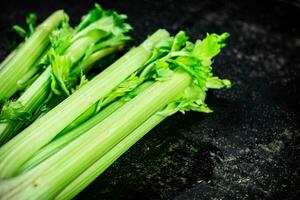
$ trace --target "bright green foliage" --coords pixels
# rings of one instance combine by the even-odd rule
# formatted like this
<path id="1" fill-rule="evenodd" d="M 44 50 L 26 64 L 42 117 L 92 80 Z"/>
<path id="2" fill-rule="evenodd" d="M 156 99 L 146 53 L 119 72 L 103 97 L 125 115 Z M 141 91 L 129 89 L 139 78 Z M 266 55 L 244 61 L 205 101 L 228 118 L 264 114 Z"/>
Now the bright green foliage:
<path id="1" fill-rule="evenodd" d="M 20 102 L 16 101 L 12 101 L 7 104 L 4 105 L 1 112 L 0 119 L 3 122 L 9 122 L 21 120 L 24 121 L 28 120 L 29 121 L 31 116 L 30 113 L 26 112 L 23 105 Z"/>
<path id="2" fill-rule="evenodd" d="M 90 30 L 98 27 L 102 30 L 106 29 L 107 30 L 112 30 L 113 35 L 120 35 L 125 32 L 127 32 L 132 29 L 130 25 L 123 21 L 127 19 L 127 15 L 119 14 L 114 11 L 110 10 L 103 10 L 99 4 L 95 4 L 95 8 L 88 13 L 87 15 L 83 16 L 81 23 L 77 26 L 76 31 L 77 33 L 81 33 L 76 37 L 80 37 L 82 33 L 83 34 L 90 31 Z M 104 25 L 105 24 L 106 26 L 100 26 L 99 27 L 97 23 L 99 23 Z M 101 17 L 102 21 L 100 22 L 96 20 L 100 19 Z M 98 22 L 95 24 L 94 22 Z M 89 25 L 93 24 L 93 26 Z M 86 27 L 91 26 L 88 28 Z"/>
<path id="3" fill-rule="evenodd" d="M 118 14 L 116 12 L 108 10 L 103 10 L 97 3 L 94 9 L 89 12 L 86 16 L 84 16 L 81 22 L 74 30 L 66 24 L 63 28 L 55 32 L 51 37 L 52 51 L 50 51 L 50 61 L 52 68 L 52 81 L 51 86 L 52 90 L 55 94 L 69 96 L 77 84 L 82 78 L 84 69 L 76 67 L 73 69 L 72 67 L 76 62 L 79 67 L 81 66 L 80 62 L 85 62 L 90 56 L 99 51 L 107 48 L 124 46 L 125 43 L 131 40 L 130 37 L 123 35 L 131 29 L 130 25 L 125 22 L 126 16 Z M 68 52 L 77 52 L 78 47 L 80 49 L 84 49 L 84 54 L 71 54 Z M 94 41 L 87 42 L 88 39 Z M 85 44 L 89 44 L 86 47 Z"/>
<path id="4" fill-rule="evenodd" d="M 148 65 L 145 69 L 146 72 L 142 72 L 142 76 L 147 77 L 146 79 L 150 79 L 150 76 L 156 80 L 163 81 L 170 79 L 176 68 L 183 70 L 193 77 L 194 79 L 193 83 L 189 86 L 177 100 L 169 104 L 166 110 L 161 113 L 168 115 L 178 111 L 183 112 L 191 110 L 208 113 L 213 111 L 205 104 L 206 92 L 208 88 L 217 89 L 224 88 L 230 88 L 231 84 L 229 80 L 223 80 L 213 76 L 211 64 L 212 64 L 212 60 L 220 51 L 225 45 L 225 41 L 229 36 L 228 32 L 221 35 L 213 34 L 207 34 L 206 38 L 197 41 L 195 45 L 189 42 L 187 37 L 183 31 L 181 31 L 175 36 L 170 53 L 158 59 L 157 58 L 152 62 L 148 63 Z"/>

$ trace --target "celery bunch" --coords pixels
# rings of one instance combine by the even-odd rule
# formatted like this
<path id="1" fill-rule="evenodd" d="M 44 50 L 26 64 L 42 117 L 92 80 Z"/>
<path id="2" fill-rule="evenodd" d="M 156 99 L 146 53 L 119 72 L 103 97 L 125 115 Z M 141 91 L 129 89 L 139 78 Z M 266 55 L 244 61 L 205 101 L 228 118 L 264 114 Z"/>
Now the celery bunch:
<path id="1" fill-rule="evenodd" d="M 192 43 L 183 31 L 179 32 L 175 37 L 171 37 L 166 30 L 158 30 L 139 46 L 134 48 L 67 98 L 57 106 L 36 121 L 6 144 L 0 150 L 0 177 L 4 180 L 0 184 L 0 198 L 5 199 L 71 199 L 90 183 L 143 136 L 167 117 L 179 111 L 183 113 L 190 110 L 207 113 L 213 112 L 205 102 L 207 89 L 231 88 L 231 82 L 213 75 L 211 66 L 214 58 L 225 45 L 225 41 L 229 34 L 225 33 L 221 35 L 209 34 L 203 39 Z"/>
<path id="2" fill-rule="evenodd" d="M 27 19 L 29 25 L 28 32 L 17 26 L 13 28 L 26 38 L 0 65 L 0 100 L 4 102 L 0 117 L 0 148 L 0 199 L 71 199 L 95 179 L 142 137 L 167 117 L 178 112 L 194 111 L 208 113 L 213 112 L 205 102 L 207 89 L 231 88 L 231 82 L 226 79 L 221 79 L 213 74 L 212 69 L 213 60 L 225 45 L 225 40 L 229 37 L 229 33 L 217 34 L 207 34 L 204 39 L 191 42 L 185 32 L 181 31 L 173 37 L 164 29 L 158 30 L 138 46 L 133 48 L 99 74 L 89 73 L 92 68 L 108 60 L 110 56 L 123 49 L 130 39 L 126 34 L 132 27 L 125 22 L 126 16 L 109 10 L 104 10 L 97 4 L 81 21 L 75 28 L 70 27 L 67 15 L 62 11 L 57 11 L 35 29 L 36 18 L 31 14 Z M 21 90 L 20 84 L 27 85 Z M 6 78 L 14 74 L 13 79 Z"/>

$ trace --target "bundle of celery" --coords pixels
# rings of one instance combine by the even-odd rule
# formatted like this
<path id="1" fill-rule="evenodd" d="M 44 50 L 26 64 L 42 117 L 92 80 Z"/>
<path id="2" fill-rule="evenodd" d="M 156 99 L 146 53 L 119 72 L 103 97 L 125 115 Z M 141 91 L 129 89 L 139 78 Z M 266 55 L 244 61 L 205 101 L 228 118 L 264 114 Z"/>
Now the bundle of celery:
<path id="1" fill-rule="evenodd" d="M 207 89 L 229 88 L 231 84 L 229 80 L 222 80 L 212 74 L 212 60 L 225 45 L 224 41 L 229 35 L 225 33 L 221 35 L 213 34 L 207 34 L 206 38 L 193 43 L 189 41 L 185 33 L 181 31 L 174 37 L 170 37 L 168 32 L 164 30 L 159 30 L 139 46 L 131 50 L 105 70 L 83 86 L 46 114 L 38 119 L 0 149 L 0 176 L 2 180 L 0 184 L 0 199 L 71 199 L 90 183 L 144 135 L 167 117 L 179 111 L 183 112 L 191 110 L 208 113 L 212 111 L 205 103 Z M 82 122 L 79 126 L 78 120 Z"/>
<path id="2" fill-rule="evenodd" d="M 25 126 L 29 124 L 46 111 L 50 109 L 88 81 L 85 75 L 96 62 L 111 54 L 123 49 L 124 45 L 131 39 L 123 34 L 127 32 L 132 28 L 124 22 L 126 15 L 120 15 L 115 12 L 108 10 L 104 10 L 97 4 L 95 9 L 91 10 L 87 15 L 83 17 L 81 23 L 74 29 L 69 26 L 67 17 L 65 17 L 59 29 L 52 31 L 48 38 L 50 45 L 43 59 L 38 62 L 38 67 L 44 69 L 34 81 L 16 100 L 7 101 L 2 108 L 0 119 L 0 145 L 5 142 L 21 130 Z M 0 77 L 2 72 L 4 73 L 12 67 L 6 66 L 0 72 Z M 15 70 L 23 69 L 24 65 Z M 30 40 L 29 38 L 24 45 Z"/>

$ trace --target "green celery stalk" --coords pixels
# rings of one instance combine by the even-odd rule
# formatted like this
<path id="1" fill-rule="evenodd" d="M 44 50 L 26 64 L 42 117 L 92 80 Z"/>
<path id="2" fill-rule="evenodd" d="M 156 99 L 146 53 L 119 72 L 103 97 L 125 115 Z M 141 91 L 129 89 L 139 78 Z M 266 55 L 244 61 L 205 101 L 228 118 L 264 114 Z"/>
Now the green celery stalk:
<path id="1" fill-rule="evenodd" d="M 10 192 L 1 193 L 3 199 L 24 199 L 28 198 L 35 199 L 52 199 L 64 188 L 75 179 L 112 148 L 155 113 L 162 109 L 180 94 L 190 85 L 192 80 L 191 76 L 184 72 L 176 71 L 173 75 L 171 79 L 163 82 L 157 82 L 152 85 L 119 109 L 99 124 L 72 142 L 63 149 L 31 170 L 26 173 L 21 174 L 19 178 L 23 180 L 18 186 L 13 188 Z M 6 185 L 4 190 L 10 187 Z"/>
<path id="2" fill-rule="evenodd" d="M 22 166 L 19 171 L 18 174 L 23 173 L 33 168 L 46 159 L 53 155 L 72 141 L 93 127 L 102 121 L 123 105 L 125 104 L 125 101 L 118 101 L 111 104 L 106 108 L 90 119 L 85 123 L 67 133 L 51 142 L 47 145 L 41 149 L 28 161 L 23 165 Z"/>
<path id="3" fill-rule="evenodd" d="M 74 198 L 78 194 L 91 183 L 111 165 L 122 155 L 132 146 L 138 141 L 147 133 L 156 126 L 164 120 L 168 116 L 158 114 L 154 114 L 145 122 L 137 128 L 119 143 L 115 146 L 107 153 L 86 170 L 79 176 L 67 186 L 55 197 L 55 200 L 66 200 Z"/>
<path id="4" fill-rule="evenodd" d="M 24 41 L 25 41 L 34 33 L 35 29 L 36 22 L 37 18 L 35 14 L 31 13 L 26 18 L 26 22 L 28 26 L 28 31 L 25 30 L 21 27 L 17 25 L 14 25 L 12 28 L 12 30 L 16 31 L 19 35 L 25 39 Z M 0 71 L 2 67 L 6 66 L 7 63 L 10 62 L 11 58 L 13 58 L 16 54 L 17 52 L 24 43 L 23 41 L 22 43 L 18 44 L 16 48 L 7 55 L 5 59 L 4 59 L 0 65 Z M 19 32 L 21 31 L 22 33 Z"/>
<path id="5" fill-rule="evenodd" d="M 1 62 L 0 66 L 0 70 L 2 70 L 2 68 L 4 68 L 7 64 L 8 63 L 9 63 L 16 54 L 17 51 L 19 47 L 18 47 L 15 49 L 7 55 L 5 59 Z"/>
<path id="6" fill-rule="evenodd" d="M 16 83 L 18 84 L 20 88 L 26 88 L 26 86 L 29 86 L 39 74 L 38 72 L 42 70 L 40 66 L 40 61 L 42 60 L 38 60 L 38 62 L 34 64 L 34 67 L 33 67 L 27 71 L 27 73 Z M 40 57 L 43 59 L 44 57 L 45 56 Z"/>
<path id="7" fill-rule="evenodd" d="M 124 45 L 118 45 L 116 46 L 108 47 L 95 52 L 86 60 L 81 63 L 81 67 L 80 65 L 79 68 L 82 69 L 83 73 L 84 74 L 92 68 L 93 64 L 102 58 L 111 54 L 115 52 L 123 49 L 124 47 Z"/>
<path id="8" fill-rule="evenodd" d="M 91 45 L 106 37 L 107 33 L 106 33 L 102 31 L 94 30 L 96 31 L 91 31 L 88 35 L 84 36 L 83 36 L 77 40 L 73 43 L 71 45 L 66 51 L 65 55 L 70 59 L 71 63 L 71 65 L 74 65 L 76 63 L 85 55 L 86 51 L 90 46 Z"/>
<path id="9" fill-rule="evenodd" d="M 49 43 L 49 35 L 53 30 L 57 28 L 60 23 L 66 18 L 66 14 L 61 10 L 55 12 L 42 23 L 36 30 L 13 55 L 9 60 L 5 60 L 6 64 L 0 71 L 0 100 L 2 101 L 6 100 L 12 96 L 19 88 L 17 83 L 23 76 L 32 66 L 41 55 L 47 47 Z"/>
<path id="10" fill-rule="evenodd" d="M 18 173 L 19 174 L 29 170 L 33 168 L 40 163 L 57 152 L 61 149 L 67 144 L 74 140 L 76 138 L 83 134 L 90 129 L 98 124 L 118 109 L 126 103 L 129 99 L 134 97 L 126 97 L 130 95 L 126 95 L 125 97 L 110 104 L 94 116 L 88 120 L 84 123 L 78 126 L 74 130 L 68 131 L 65 129 L 52 141 L 47 145 L 39 150 L 36 154 L 21 167 Z M 152 85 L 154 82 L 148 81 L 141 85 L 133 91 L 136 95 Z"/>
<path id="11" fill-rule="evenodd" d="M 49 76 L 51 75 L 51 69 L 49 66 L 28 89 L 18 98 L 17 102 L 24 106 L 23 108 L 25 112 L 31 113 L 32 112 L 41 104 L 49 94 L 49 90 L 50 82 Z M 13 122 L 6 122 L 0 123 L 1 128 L 0 129 L 0 145 L 3 144 L 16 134 L 23 126 L 25 122 L 21 121 L 15 121 Z"/>
<path id="12" fill-rule="evenodd" d="M 158 42 L 169 37 L 168 31 L 163 30 L 159 30 L 138 47 L 131 50 L 93 79 L 87 83 L 57 106 L 40 118 L 3 146 L 0 148 L 0 178 L 6 178 L 12 176 L 17 172 L 20 167 L 42 147 L 48 143 L 61 131 L 81 114 L 100 99 L 109 93 L 114 88 L 139 68 L 148 60 L 151 55 L 152 49 L 155 45 Z"/>
<path id="13" fill-rule="evenodd" d="M 77 118 L 64 129 L 60 134 L 62 134 L 68 132 L 73 129 L 80 125 L 80 124 L 84 122 L 96 113 L 103 107 L 104 107 L 110 103 L 114 101 L 118 98 L 118 96 L 114 96 L 114 97 L 109 99 L 105 99 L 105 101 L 101 101 L 101 100 L 88 108 L 88 109 Z M 129 92 L 133 89 L 127 88 L 126 91 L 122 91 L 122 94 L 118 93 L 118 95 L 122 96 Z M 100 109 L 98 103 L 100 102 L 101 106 Z M 146 85 L 148 84 L 144 84 L 142 85 Z M 138 87 L 141 88 L 141 87 L 142 86 Z M 86 64 L 88 64 L 87 62 Z M 121 84 L 122 86 L 122 83 Z"/>

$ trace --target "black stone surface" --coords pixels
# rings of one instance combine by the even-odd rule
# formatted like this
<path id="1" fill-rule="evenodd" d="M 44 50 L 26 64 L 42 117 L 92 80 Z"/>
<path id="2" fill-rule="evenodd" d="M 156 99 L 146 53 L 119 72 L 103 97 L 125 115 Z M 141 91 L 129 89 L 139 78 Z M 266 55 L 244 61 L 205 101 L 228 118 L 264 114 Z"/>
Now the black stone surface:
<path id="1" fill-rule="evenodd" d="M 300 82 L 300 5 L 299 1 L 228 1 L 224 0 L 180 1 L 163 0 L 157 1 L 117 1 L 100 1 L 105 8 L 113 8 L 128 15 L 129 21 L 135 29 L 132 34 L 138 43 L 158 28 L 165 28 L 174 33 L 181 29 L 187 31 L 192 40 L 203 37 L 206 32 L 222 33 L 226 31 L 232 34 L 227 46 L 214 62 L 215 74 L 233 80 L 234 86 L 231 90 L 211 91 L 206 102 L 216 111 L 208 115 L 196 113 L 178 114 L 169 118 L 153 130 L 79 195 L 75 199 L 173 199 L 177 200 L 212 199 L 295 199 L 299 195 L 299 160 Z M 61 1 L 57 0 L 39 1 L 11 1 L 3 6 L 0 13 L 0 57 L 2 58 L 8 53 L 9 41 L 9 27 L 15 23 L 21 23 L 28 12 L 37 12 L 40 17 L 45 17 L 56 9 L 63 8 L 71 15 L 72 23 L 76 23 L 81 15 L 91 7 L 93 3 L 89 1 Z"/>

